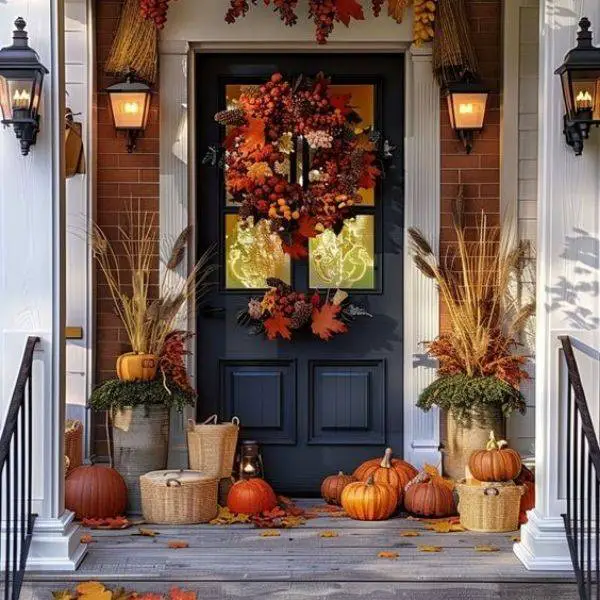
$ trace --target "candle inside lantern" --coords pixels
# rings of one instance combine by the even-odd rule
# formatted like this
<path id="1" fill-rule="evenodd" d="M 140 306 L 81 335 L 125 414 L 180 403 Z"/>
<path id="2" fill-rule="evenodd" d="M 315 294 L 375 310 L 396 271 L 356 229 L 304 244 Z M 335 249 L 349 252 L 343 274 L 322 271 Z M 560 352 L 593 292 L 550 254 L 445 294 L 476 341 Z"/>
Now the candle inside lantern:
<path id="1" fill-rule="evenodd" d="M 586 90 L 581 90 L 578 94 L 576 98 L 576 105 L 578 110 L 589 110 L 593 108 L 593 98 L 590 92 Z"/>
<path id="2" fill-rule="evenodd" d="M 462 114 L 471 114 L 474 112 L 474 108 L 472 103 L 469 103 L 465 104 L 461 103 L 459 106 L 459 113 Z"/>
<path id="3" fill-rule="evenodd" d="M 124 105 L 123 109 L 124 113 L 131 114 L 137 114 L 139 111 L 139 106 L 137 102 L 125 102 Z"/>
<path id="4" fill-rule="evenodd" d="M 245 475 L 251 476 L 255 474 L 255 469 L 252 464 L 247 464 L 243 466 L 243 471 Z"/>
<path id="5" fill-rule="evenodd" d="M 16 90 L 14 94 L 12 99 L 13 103 L 13 109 L 28 109 L 31 98 L 29 92 L 24 89 L 22 91 Z"/>

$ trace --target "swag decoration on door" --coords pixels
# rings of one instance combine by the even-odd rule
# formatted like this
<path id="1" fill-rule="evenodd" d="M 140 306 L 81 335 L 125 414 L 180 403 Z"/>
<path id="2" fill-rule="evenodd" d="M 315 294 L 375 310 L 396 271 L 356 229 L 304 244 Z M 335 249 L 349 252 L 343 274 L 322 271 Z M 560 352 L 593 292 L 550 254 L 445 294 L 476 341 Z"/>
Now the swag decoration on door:
<path id="1" fill-rule="evenodd" d="M 244 86 L 236 103 L 215 115 L 215 120 L 228 129 L 223 144 L 225 152 L 222 162 L 227 171 L 226 191 L 230 200 L 240 205 L 239 217 L 248 227 L 264 219 L 268 222 L 270 231 L 280 236 L 283 250 L 293 258 L 307 257 L 308 239 L 330 229 L 337 234 L 342 230 L 345 219 L 354 217 L 354 207 L 362 201 L 360 189 L 373 189 L 381 175 L 378 134 L 360 127 L 360 117 L 350 105 L 350 95 L 335 95 L 330 88 L 330 81 L 322 72 L 313 79 L 302 76 L 294 83 L 290 83 L 279 73 L 275 73 L 265 84 Z M 300 156 L 309 162 L 308 176 L 305 181 L 297 172 Z"/>
<path id="2" fill-rule="evenodd" d="M 238 313 L 238 323 L 248 328 L 251 335 L 264 335 L 270 340 L 275 340 L 279 337 L 288 340 L 292 339 L 293 332 L 308 329 L 321 340 L 329 341 L 334 335 L 348 332 L 348 325 L 360 316 L 372 316 L 362 307 L 351 302 L 347 293 L 341 290 L 336 290 L 331 297 L 329 293 L 323 296 L 316 291 L 310 296 L 303 293 L 299 293 L 279 279 L 269 278 L 266 283 L 270 286 L 262 298 L 251 298 L 246 309 Z"/>

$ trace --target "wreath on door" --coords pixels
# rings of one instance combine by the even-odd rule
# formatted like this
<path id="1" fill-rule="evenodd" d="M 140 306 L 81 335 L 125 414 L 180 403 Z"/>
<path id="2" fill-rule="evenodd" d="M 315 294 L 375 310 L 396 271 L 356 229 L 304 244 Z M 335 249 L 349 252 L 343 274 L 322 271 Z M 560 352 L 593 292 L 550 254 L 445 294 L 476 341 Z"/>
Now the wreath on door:
<path id="1" fill-rule="evenodd" d="M 360 117 L 352 107 L 350 95 L 336 94 L 330 86 L 330 80 L 322 72 L 313 79 L 302 76 L 292 83 L 276 72 L 263 85 L 243 85 L 240 96 L 227 109 L 215 114 L 215 120 L 226 128 L 222 162 L 226 171 L 226 191 L 229 200 L 240 206 L 239 218 L 249 224 L 267 219 L 271 231 L 281 236 L 283 250 L 294 258 L 301 258 L 307 255 L 307 240 L 326 230 L 340 232 L 346 219 L 354 216 L 354 207 L 362 201 L 360 190 L 374 188 L 383 172 L 378 154 L 379 134 L 360 127 Z M 297 171 L 299 156 L 309 163 L 304 178 Z"/>

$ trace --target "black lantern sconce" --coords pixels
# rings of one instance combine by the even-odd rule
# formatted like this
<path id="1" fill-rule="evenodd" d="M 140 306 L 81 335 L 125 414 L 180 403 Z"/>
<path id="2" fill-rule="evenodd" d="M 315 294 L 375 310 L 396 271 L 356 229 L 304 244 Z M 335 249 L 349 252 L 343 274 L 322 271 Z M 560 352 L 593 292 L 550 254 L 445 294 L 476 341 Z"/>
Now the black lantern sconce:
<path id="1" fill-rule="evenodd" d="M 2 125 L 12 125 L 17 138 L 20 142 L 22 156 L 28 155 L 31 146 L 35 144 L 39 127 L 39 109 L 44 75 L 49 71 L 40 63 L 38 54 L 28 46 L 28 36 L 25 30 L 26 23 L 20 16 L 15 22 L 16 29 L 13 33 L 13 45 L 0 49 L 0 107 L 2 114 Z"/>
<path id="2" fill-rule="evenodd" d="M 591 125 L 600 126 L 600 49 L 592 44 L 591 22 L 585 17 L 579 22 L 580 30 L 577 37 L 577 46 L 566 55 L 564 62 L 555 72 L 561 79 L 566 112 L 564 118 L 564 132 L 568 146 L 572 147 L 576 155 L 581 155 L 584 147 L 584 141 L 589 138 Z"/>
<path id="3" fill-rule="evenodd" d="M 467 154 L 471 153 L 473 145 L 473 134 L 483 129 L 489 90 L 467 73 L 458 81 L 446 83 L 445 89 L 451 125 L 464 146 Z"/>
<path id="4" fill-rule="evenodd" d="M 146 128 L 152 96 L 151 89 L 147 84 L 136 78 L 134 70 L 129 70 L 124 81 L 113 85 L 105 89 L 109 97 L 114 126 L 117 131 L 125 131 L 127 135 L 127 149 L 130 154 L 135 150 L 137 138 Z"/>

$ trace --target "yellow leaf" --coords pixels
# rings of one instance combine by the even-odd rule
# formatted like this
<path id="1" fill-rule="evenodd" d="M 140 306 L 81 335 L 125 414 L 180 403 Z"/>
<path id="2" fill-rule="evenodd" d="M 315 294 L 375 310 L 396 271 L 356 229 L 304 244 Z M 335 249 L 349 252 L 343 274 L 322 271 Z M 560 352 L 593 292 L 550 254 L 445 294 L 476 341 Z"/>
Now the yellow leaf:
<path id="1" fill-rule="evenodd" d="M 423 471 L 428 474 L 433 478 L 437 478 L 441 477 L 441 475 L 438 469 L 434 466 L 429 464 L 425 464 L 423 468 Z"/>
<path id="2" fill-rule="evenodd" d="M 322 530 L 318 537 L 327 538 L 331 538 L 338 537 L 338 535 L 339 535 L 337 531 L 333 531 L 329 530 L 327 531 L 323 531 Z"/>
<path id="3" fill-rule="evenodd" d="M 219 512 L 217 516 L 212 520 L 210 522 L 211 525 L 231 525 L 237 523 L 250 523 L 250 516 L 242 513 L 236 514 L 231 512 L 227 507 L 223 507 L 219 506 Z"/>
<path id="4" fill-rule="evenodd" d="M 173 549 L 182 549 L 187 548 L 189 547 L 189 543 L 185 541 L 181 540 L 172 540 L 168 542 L 168 548 Z"/>
<path id="5" fill-rule="evenodd" d="M 279 531 L 275 530 L 266 530 L 260 533 L 260 537 L 278 537 L 281 535 Z"/>
<path id="6" fill-rule="evenodd" d="M 146 537 L 154 537 L 158 535 L 159 535 L 159 533 L 153 530 L 149 529 L 139 528 L 139 533 L 136 535 L 138 535 Z"/>
<path id="7" fill-rule="evenodd" d="M 77 585 L 76 590 L 78 594 L 83 595 L 105 590 L 105 586 L 101 583 L 96 581 L 90 581 L 86 582 L 83 582 Z"/>
<path id="8" fill-rule="evenodd" d="M 418 537 L 421 535 L 418 531 L 410 530 L 404 530 L 406 531 L 402 531 L 400 534 L 401 537 Z"/>
<path id="9" fill-rule="evenodd" d="M 398 558 L 399 556 L 400 555 L 396 552 L 386 551 L 382 551 L 378 553 L 378 558 L 394 560 Z"/>
<path id="10" fill-rule="evenodd" d="M 418 548 L 419 551 L 424 552 L 428 552 L 433 553 L 442 552 L 443 548 L 439 546 L 427 545 L 420 545 Z"/>
<path id="11" fill-rule="evenodd" d="M 70 590 L 59 590 L 61 591 L 56 591 L 52 592 L 53 599 L 56 600 L 72 600 L 73 598 L 72 594 Z"/>
<path id="12" fill-rule="evenodd" d="M 92 536 L 88 534 L 86 534 L 80 537 L 80 543 L 85 544 L 89 544 L 94 542 L 94 540 Z"/>
<path id="13" fill-rule="evenodd" d="M 452 529 L 452 524 L 447 521 L 441 521 L 432 523 L 425 528 L 428 530 L 433 531 L 437 533 L 450 533 Z"/>
<path id="14" fill-rule="evenodd" d="M 499 548 L 494 546 L 488 545 L 479 545 L 474 547 L 477 552 L 495 552 L 499 551 Z"/>
<path id="15" fill-rule="evenodd" d="M 510 541 L 513 542 L 520 543 L 521 539 L 520 536 L 516 535 L 510 537 Z"/>
<path id="16" fill-rule="evenodd" d="M 92 592 L 79 595 L 80 600 L 112 600 L 112 591 L 105 589 L 103 590 L 99 590 Z"/>

